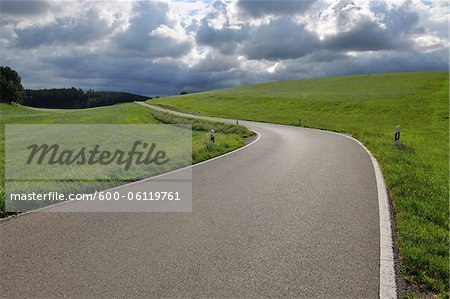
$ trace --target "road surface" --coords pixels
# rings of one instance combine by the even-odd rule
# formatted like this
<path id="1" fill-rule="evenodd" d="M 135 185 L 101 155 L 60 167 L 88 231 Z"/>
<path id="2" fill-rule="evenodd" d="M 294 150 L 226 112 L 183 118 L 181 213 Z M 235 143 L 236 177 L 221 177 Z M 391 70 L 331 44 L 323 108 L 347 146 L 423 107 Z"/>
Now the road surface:
<path id="1" fill-rule="evenodd" d="M 240 121 L 244 125 L 260 134 L 258 141 L 239 151 L 197 166 L 193 167 L 193 204 L 191 213 L 31 213 L 0 222 L 0 248 L 1 254 L 0 297 L 254 297 L 271 296 L 338 298 L 346 297 L 375 298 L 379 296 L 380 245 L 377 185 L 371 160 L 363 148 L 350 139 L 330 133 L 288 126 Z M 146 181 L 132 187 L 145 189 Z"/>

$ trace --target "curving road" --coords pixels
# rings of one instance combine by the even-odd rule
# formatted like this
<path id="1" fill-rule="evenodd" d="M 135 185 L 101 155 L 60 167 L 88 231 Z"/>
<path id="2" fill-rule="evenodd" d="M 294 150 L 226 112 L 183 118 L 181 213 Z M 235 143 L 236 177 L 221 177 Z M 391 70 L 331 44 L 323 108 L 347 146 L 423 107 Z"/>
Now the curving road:
<path id="1" fill-rule="evenodd" d="M 0 222 L 0 249 L 1 253 L 0 296 L 7 297 L 252 297 L 271 296 L 338 298 L 346 297 L 375 298 L 379 296 L 380 273 L 380 242 L 377 185 L 371 160 L 363 148 L 350 139 L 331 133 L 288 126 L 243 121 L 239 122 L 260 134 L 259 140 L 239 151 L 193 167 L 193 213 L 31 213 Z M 126 188 L 145 188 L 146 181 Z"/>

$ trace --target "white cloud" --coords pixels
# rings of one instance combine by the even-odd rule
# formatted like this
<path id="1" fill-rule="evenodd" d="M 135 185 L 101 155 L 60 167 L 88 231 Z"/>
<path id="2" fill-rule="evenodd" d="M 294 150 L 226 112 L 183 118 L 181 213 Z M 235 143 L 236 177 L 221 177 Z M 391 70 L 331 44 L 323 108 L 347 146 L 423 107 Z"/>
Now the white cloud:
<path id="1" fill-rule="evenodd" d="M 177 93 L 182 89 L 201 90 L 241 84 L 318 76 L 384 71 L 448 70 L 449 22 L 450 9 L 446 1 L 397 0 L 378 1 L 356 0 L 281 1 L 276 2 L 239 0 L 189 1 L 178 0 L 148 1 L 20 1 L 1 0 L 0 45 L 2 52 L 0 63 L 18 69 L 27 88 L 74 86 L 87 88 L 125 90 L 151 95 Z"/>

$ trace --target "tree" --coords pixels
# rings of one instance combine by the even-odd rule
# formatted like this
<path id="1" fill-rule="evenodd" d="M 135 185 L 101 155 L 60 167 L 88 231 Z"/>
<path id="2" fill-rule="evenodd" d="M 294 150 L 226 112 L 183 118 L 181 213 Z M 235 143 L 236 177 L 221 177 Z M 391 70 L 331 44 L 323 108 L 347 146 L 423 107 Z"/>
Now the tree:
<path id="1" fill-rule="evenodd" d="M 21 78 L 17 72 L 9 67 L 5 66 L 6 67 L 0 66 L 0 102 L 10 103 L 13 102 L 22 102 L 26 98 L 26 94 L 21 83 Z"/>

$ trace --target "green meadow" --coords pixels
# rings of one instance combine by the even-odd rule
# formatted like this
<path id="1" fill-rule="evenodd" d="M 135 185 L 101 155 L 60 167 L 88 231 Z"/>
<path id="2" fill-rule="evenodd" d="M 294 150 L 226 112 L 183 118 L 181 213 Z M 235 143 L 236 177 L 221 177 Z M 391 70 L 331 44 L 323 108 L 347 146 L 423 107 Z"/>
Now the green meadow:
<path id="1" fill-rule="evenodd" d="M 196 163 L 235 149 L 244 145 L 244 138 L 249 136 L 253 133 L 241 126 L 205 121 L 200 121 L 159 112 L 150 109 L 133 103 L 128 103 L 104 107 L 74 110 L 52 109 L 37 109 L 16 105 L 0 104 L 1 129 L 0 160 L 1 169 L 0 182 L 0 214 L 4 213 L 5 155 L 5 137 L 4 124 L 11 124 L 137 124 L 188 124 L 192 126 L 192 145 L 192 163 Z M 130 174 L 132 180 L 147 177 L 153 175 L 152 169 L 148 167 L 148 171 L 144 168 L 134 169 L 131 174 L 117 173 L 117 168 L 110 168 L 106 166 L 89 169 L 90 174 L 102 177 L 111 177 L 109 181 L 100 181 L 88 184 L 67 182 L 63 184 L 54 184 L 52 191 L 64 191 L 68 192 L 93 191 L 88 188 L 97 188 L 94 190 L 102 190 L 117 184 L 120 180 L 112 178 L 128 178 Z M 169 130 L 159 127 L 154 128 L 162 132 L 152 132 L 152 136 L 164 135 L 158 144 L 162 143 L 169 152 L 175 153 L 180 144 L 174 146 L 174 142 L 167 139 L 167 134 L 173 134 L 173 130 Z M 60 175 L 69 174 L 71 179 L 82 177 L 86 178 L 85 173 L 81 173 L 75 166 L 71 172 L 70 167 L 60 166 L 58 168 L 68 168 L 63 170 L 48 165 L 43 171 L 42 175 L 49 171 L 59 171 Z M 128 146 L 135 136 L 125 136 L 130 129 L 117 135 L 121 132 L 104 132 L 104 138 L 102 146 L 112 141 L 111 136 L 115 136 L 120 139 L 120 143 L 127 143 L 123 146 Z M 172 158 L 162 171 L 168 171 L 183 166 L 188 161 L 182 152 L 180 159 Z M 211 146 L 209 137 L 211 128 L 216 130 L 216 142 Z M 39 184 L 30 183 L 30 188 L 38 188 Z M 139 130 L 139 126 L 132 126 L 131 130 Z M 89 140 L 89 135 L 84 138 L 77 141 Z M 77 188 L 87 188 L 90 190 L 74 190 Z M 30 139 L 34 138 L 33 133 L 29 131 Z M 36 132 L 37 139 L 43 132 Z M 66 138 L 71 139 L 71 135 L 67 134 Z M 40 130 L 49 130 L 43 126 Z M 113 147 L 117 147 L 117 143 L 113 143 Z M 56 130 L 50 129 L 50 134 Z M 91 137 L 98 139 L 98 135 Z M 100 125 L 93 128 L 101 128 Z M 191 140 L 187 146 L 191 146 Z"/>
<path id="2" fill-rule="evenodd" d="M 419 72 L 413 73 L 378 74 L 321 78 L 268 83 L 150 100 L 149 103 L 171 109 L 195 114 L 293 125 L 297 125 L 301 115 L 303 126 L 347 133 L 364 143 L 375 156 L 381 165 L 395 214 L 396 241 L 400 249 L 401 273 L 409 284 L 411 291 L 440 293 L 443 297 L 449 295 L 449 108 L 449 72 Z M 397 125 L 401 126 L 401 145 L 397 148 L 394 144 L 394 132 Z"/>

